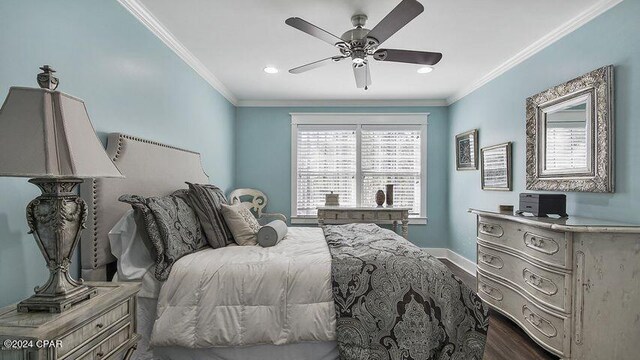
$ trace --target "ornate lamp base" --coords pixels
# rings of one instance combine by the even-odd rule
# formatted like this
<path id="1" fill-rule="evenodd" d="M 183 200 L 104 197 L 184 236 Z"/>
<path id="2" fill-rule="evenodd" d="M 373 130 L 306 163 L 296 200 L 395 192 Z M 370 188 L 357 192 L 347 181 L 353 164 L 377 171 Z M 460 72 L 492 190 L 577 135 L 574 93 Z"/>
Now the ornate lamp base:
<path id="1" fill-rule="evenodd" d="M 95 288 L 84 285 L 80 285 L 65 295 L 53 296 L 53 297 L 41 294 L 36 294 L 20 302 L 17 306 L 18 312 L 27 312 L 46 311 L 54 313 L 60 313 L 65 311 L 75 304 L 91 298 L 97 294 L 97 289 Z"/>
<path id="2" fill-rule="evenodd" d="M 72 305 L 92 297 L 98 293 L 96 289 L 83 285 L 82 280 L 74 280 L 69 273 L 70 258 L 80 238 L 80 234 L 85 225 L 87 215 L 86 204 L 76 193 L 75 188 L 83 180 L 75 178 L 58 179 L 54 178 L 39 178 L 28 180 L 40 188 L 42 193 L 27 206 L 27 222 L 45 259 L 50 273 L 49 278 L 45 284 L 35 288 L 35 295 L 19 303 L 16 309 L 20 312 L 40 311 L 61 312 L 69 309 Z"/>

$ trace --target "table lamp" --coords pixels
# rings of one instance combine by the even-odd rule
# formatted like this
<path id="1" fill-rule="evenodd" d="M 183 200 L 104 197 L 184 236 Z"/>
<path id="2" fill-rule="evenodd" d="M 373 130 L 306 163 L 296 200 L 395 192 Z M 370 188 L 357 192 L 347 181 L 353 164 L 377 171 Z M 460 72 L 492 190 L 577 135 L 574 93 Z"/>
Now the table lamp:
<path id="1" fill-rule="evenodd" d="M 97 290 L 72 278 L 69 269 L 70 259 L 77 245 L 87 217 L 86 203 L 77 194 L 76 186 L 86 178 L 111 177 L 123 177 L 106 153 L 91 124 L 84 101 L 56 90 L 59 80 L 53 76 L 54 70 L 46 64 L 37 78 L 40 88 L 11 87 L 4 103 L 0 109 L 0 177 L 30 177 L 29 182 L 39 187 L 42 194 L 30 202 L 26 209 L 27 223 L 44 257 L 50 274 L 45 284 L 36 287 L 34 295 L 18 304 L 18 312 L 44 311 L 63 312 L 73 305 L 97 294 Z"/>

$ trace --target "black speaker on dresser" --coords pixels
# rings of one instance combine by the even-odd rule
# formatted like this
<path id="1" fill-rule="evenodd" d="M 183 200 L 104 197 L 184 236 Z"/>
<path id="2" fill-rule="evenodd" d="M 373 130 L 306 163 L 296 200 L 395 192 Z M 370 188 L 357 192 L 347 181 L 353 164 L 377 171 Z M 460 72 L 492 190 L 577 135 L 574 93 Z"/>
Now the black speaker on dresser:
<path id="1" fill-rule="evenodd" d="M 519 209 L 516 214 L 521 215 L 529 213 L 537 217 L 548 217 L 548 215 L 558 215 L 561 217 L 567 217 L 566 208 L 566 195 L 562 194 L 548 194 L 526 193 L 521 193 L 519 200 Z"/>

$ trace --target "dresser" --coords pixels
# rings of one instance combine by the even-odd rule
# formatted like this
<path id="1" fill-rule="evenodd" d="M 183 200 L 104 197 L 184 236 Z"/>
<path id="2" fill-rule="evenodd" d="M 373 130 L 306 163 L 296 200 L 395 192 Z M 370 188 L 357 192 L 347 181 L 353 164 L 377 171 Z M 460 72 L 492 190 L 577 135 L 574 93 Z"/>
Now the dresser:
<path id="1" fill-rule="evenodd" d="M 75 305 L 71 309 L 61 313 L 38 312 L 30 313 L 17 313 L 15 304 L 0 309 L 0 359 L 32 360 L 77 359 L 128 359 L 135 349 L 139 336 L 136 332 L 136 295 L 139 289 L 139 283 L 114 283 L 86 283 L 97 288 L 98 293 L 95 297 Z"/>
<path id="2" fill-rule="evenodd" d="M 564 359 L 640 359 L 640 226 L 601 220 L 576 217 L 557 219 L 518 216 L 470 209 L 477 217 L 477 291 L 480 297 L 493 308 L 511 319 L 542 347 Z"/>
<path id="3" fill-rule="evenodd" d="M 318 225 L 323 226 L 327 224 L 369 223 L 382 224 L 389 224 L 393 225 L 393 231 L 397 232 L 398 221 L 402 223 L 401 232 L 402 236 L 407 240 L 408 234 L 409 212 L 412 208 L 404 207 L 346 207 L 336 206 L 334 207 L 319 207 L 317 213 Z"/>

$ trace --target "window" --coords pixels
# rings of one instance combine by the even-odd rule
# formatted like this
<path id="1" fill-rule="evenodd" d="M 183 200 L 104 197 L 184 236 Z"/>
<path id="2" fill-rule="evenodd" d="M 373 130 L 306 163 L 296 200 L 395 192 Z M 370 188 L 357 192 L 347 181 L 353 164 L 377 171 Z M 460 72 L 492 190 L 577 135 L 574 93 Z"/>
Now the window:
<path id="1" fill-rule="evenodd" d="M 303 218 L 315 218 L 318 206 L 324 206 L 326 194 L 332 191 L 340 195 L 340 205 L 345 206 L 375 206 L 375 193 L 380 189 L 385 190 L 385 184 L 394 184 L 394 206 L 410 207 L 410 217 L 426 220 L 426 114 L 292 114 L 292 217 L 295 222 L 303 222 Z"/>

